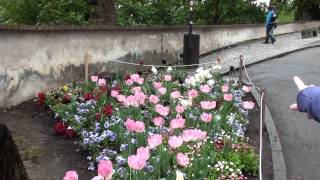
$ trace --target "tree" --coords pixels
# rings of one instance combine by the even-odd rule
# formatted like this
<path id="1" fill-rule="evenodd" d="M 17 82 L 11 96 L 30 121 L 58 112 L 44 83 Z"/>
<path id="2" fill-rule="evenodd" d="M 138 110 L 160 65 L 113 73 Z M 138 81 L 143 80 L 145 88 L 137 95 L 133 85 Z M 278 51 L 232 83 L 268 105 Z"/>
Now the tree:
<path id="1" fill-rule="evenodd" d="M 116 24 L 116 11 L 115 0 L 91 0 L 91 5 L 95 6 L 94 7 L 94 10 L 92 14 L 91 15 L 91 20 L 97 24 L 101 24 L 114 25 Z"/>

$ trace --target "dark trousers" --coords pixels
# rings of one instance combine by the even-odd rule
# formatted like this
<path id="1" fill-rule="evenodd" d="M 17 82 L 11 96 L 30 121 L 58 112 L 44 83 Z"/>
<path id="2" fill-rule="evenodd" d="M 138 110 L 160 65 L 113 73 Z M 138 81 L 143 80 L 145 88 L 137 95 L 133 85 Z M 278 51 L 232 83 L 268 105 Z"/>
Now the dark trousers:
<path id="1" fill-rule="evenodd" d="M 271 32 L 271 31 L 273 27 L 273 25 L 267 25 L 266 30 L 266 36 L 265 43 L 268 43 L 269 41 L 270 38 L 272 43 L 273 42 L 275 41 L 275 40 Z"/>

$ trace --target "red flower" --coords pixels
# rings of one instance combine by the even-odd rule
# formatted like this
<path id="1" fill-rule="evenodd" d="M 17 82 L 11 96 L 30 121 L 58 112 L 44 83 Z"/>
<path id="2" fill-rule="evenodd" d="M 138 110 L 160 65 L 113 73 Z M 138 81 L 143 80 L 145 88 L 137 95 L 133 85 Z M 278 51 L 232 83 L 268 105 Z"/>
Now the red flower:
<path id="1" fill-rule="evenodd" d="M 84 93 L 84 95 L 83 96 L 86 101 L 88 101 L 92 99 L 93 99 L 93 97 L 92 93 Z"/>
<path id="2" fill-rule="evenodd" d="M 130 79 L 130 75 L 125 75 L 124 80 L 126 80 Z"/>
<path id="3" fill-rule="evenodd" d="M 46 95 L 44 92 L 40 92 L 37 94 L 38 98 L 38 105 L 41 107 L 43 107 L 45 103 Z"/>
<path id="4" fill-rule="evenodd" d="M 107 86 L 101 86 L 99 87 L 100 93 L 104 93 L 105 92 L 108 90 Z"/>
<path id="5" fill-rule="evenodd" d="M 68 138 L 74 138 L 77 134 L 75 130 L 73 129 L 66 129 L 65 133 L 64 134 L 65 137 Z"/>
<path id="6" fill-rule="evenodd" d="M 54 127 L 55 133 L 59 135 L 63 135 L 65 133 L 66 129 L 66 127 L 62 121 L 60 121 L 56 123 Z"/>
<path id="7" fill-rule="evenodd" d="M 103 112 L 108 116 L 112 115 L 113 109 L 112 105 L 108 105 L 110 104 L 106 105 L 103 107 Z"/>
<path id="8" fill-rule="evenodd" d="M 97 114 L 96 112 L 95 117 L 98 122 L 101 118 L 101 115 L 98 113 Z"/>
<path id="9" fill-rule="evenodd" d="M 63 97 L 63 102 L 66 103 L 67 103 L 71 101 L 71 96 L 68 94 L 64 94 Z"/>

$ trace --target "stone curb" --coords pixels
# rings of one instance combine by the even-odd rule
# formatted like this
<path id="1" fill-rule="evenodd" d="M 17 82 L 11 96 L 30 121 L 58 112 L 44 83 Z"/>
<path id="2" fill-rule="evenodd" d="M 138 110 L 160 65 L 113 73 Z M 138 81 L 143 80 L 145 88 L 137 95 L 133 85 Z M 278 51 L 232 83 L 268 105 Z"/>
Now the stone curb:
<path id="1" fill-rule="evenodd" d="M 274 180 L 287 180 L 287 174 L 286 167 L 283 154 L 282 148 L 278 134 L 274 121 L 272 117 L 269 109 L 267 105 L 266 104 L 265 111 L 265 123 L 268 133 L 271 147 L 272 157 L 273 166 Z M 261 106 L 260 97 L 261 99 L 261 97 L 257 90 L 253 88 L 252 90 L 252 94 L 254 97 L 259 106 Z M 249 82 L 245 80 L 246 85 L 247 84 L 251 84 Z M 267 90 L 266 93 L 267 95 Z"/>

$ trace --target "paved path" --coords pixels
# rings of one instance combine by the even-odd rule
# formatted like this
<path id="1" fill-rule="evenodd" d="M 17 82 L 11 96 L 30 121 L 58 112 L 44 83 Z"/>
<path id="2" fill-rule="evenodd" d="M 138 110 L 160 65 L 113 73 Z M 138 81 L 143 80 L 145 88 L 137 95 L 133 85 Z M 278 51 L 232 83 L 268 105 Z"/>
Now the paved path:
<path id="1" fill-rule="evenodd" d="M 250 66 L 248 70 L 253 82 L 259 86 L 267 89 L 266 102 L 269 107 L 277 128 L 282 146 L 289 180 L 320 180 L 320 123 L 307 119 L 306 115 L 290 111 L 288 108 L 290 104 L 294 102 L 298 91 L 295 86 L 292 79 L 294 75 L 298 75 L 308 84 L 320 85 L 320 48 L 318 47 L 293 53 L 281 58 L 277 58 L 272 60 Z"/>
<path id="2" fill-rule="evenodd" d="M 266 45 L 261 43 L 265 40 L 257 40 L 246 43 L 241 44 L 235 47 L 216 52 L 211 55 L 205 57 L 200 60 L 201 63 L 213 61 L 218 57 L 222 59 L 223 72 L 228 71 L 230 66 L 238 67 L 239 63 L 238 57 L 243 54 L 245 59 L 246 64 L 254 63 L 268 58 L 277 56 L 277 55 L 292 51 L 299 49 L 317 45 L 320 45 L 320 37 L 317 37 L 305 39 L 301 39 L 301 32 L 297 32 L 293 33 L 277 36 L 277 41 L 274 45 L 270 44 Z"/>

